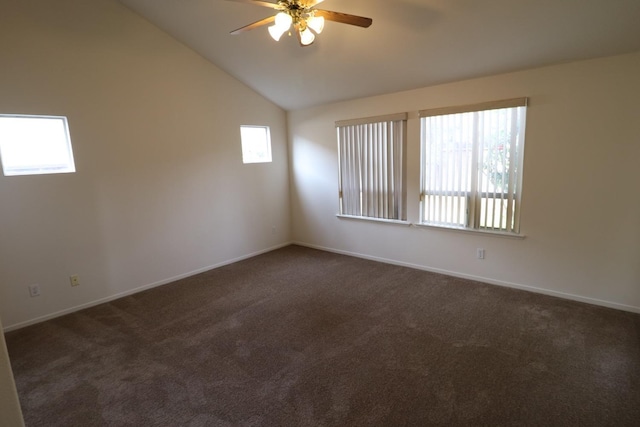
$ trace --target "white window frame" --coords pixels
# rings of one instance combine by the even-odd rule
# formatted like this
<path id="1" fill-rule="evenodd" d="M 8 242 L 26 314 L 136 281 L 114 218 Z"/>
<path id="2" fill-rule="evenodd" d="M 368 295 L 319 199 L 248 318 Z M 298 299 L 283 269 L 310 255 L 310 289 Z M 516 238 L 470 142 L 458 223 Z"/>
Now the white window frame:
<path id="1" fill-rule="evenodd" d="M 67 118 L 63 116 L 42 115 L 0 114 L 0 160 L 2 164 L 3 174 L 9 176 L 51 174 L 72 173 L 76 171 Z M 42 123 L 46 120 L 60 121 L 57 131 L 62 132 L 55 135 L 42 135 L 34 131 L 36 124 L 32 122 L 31 129 L 25 129 L 25 133 L 19 134 L 14 131 L 10 132 L 9 128 L 5 129 L 5 120 L 8 124 L 12 121 L 15 125 L 16 121 L 26 120 L 21 125 L 28 126 L 27 120 L 36 120 Z M 60 160 L 55 163 L 42 157 L 43 144 L 57 144 L 55 156 Z M 24 149 L 21 155 L 17 153 L 22 150 L 15 149 L 18 144 L 25 145 L 33 156 L 30 160 L 31 164 L 15 159 L 21 156 L 25 156 Z M 20 167 L 15 165 L 21 163 Z M 36 137 L 40 139 L 34 141 Z"/>
<path id="2" fill-rule="evenodd" d="M 425 110 L 420 111 L 421 143 L 421 186 L 420 225 L 519 236 L 526 120 L 527 98 L 518 98 L 465 106 Z M 448 156 L 437 149 L 444 147 L 443 139 L 451 136 L 451 127 L 455 127 L 458 154 Z M 491 118 L 499 117 L 484 128 L 483 113 L 491 111 Z M 495 143 L 495 131 L 501 131 L 506 144 Z M 504 150 L 499 161 L 492 161 L 488 156 L 495 156 L 499 149 Z M 494 165 L 500 172 L 483 173 L 483 169 L 492 169 Z M 472 129 L 468 129 L 462 122 L 472 123 Z M 492 149 L 492 143 L 497 147 Z"/>
<path id="3" fill-rule="evenodd" d="M 391 222 L 406 221 L 406 149 L 407 113 L 340 121 L 336 122 L 338 147 L 339 190 L 339 216 L 356 218 L 382 220 Z"/>
<path id="4" fill-rule="evenodd" d="M 270 126 L 254 125 L 241 125 L 240 127 L 242 154 L 244 164 L 263 163 L 268 163 L 272 162 L 272 155 L 270 133 Z M 264 131 L 264 139 L 257 141 L 249 137 L 246 131 L 252 131 L 257 129 L 260 129 Z"/>

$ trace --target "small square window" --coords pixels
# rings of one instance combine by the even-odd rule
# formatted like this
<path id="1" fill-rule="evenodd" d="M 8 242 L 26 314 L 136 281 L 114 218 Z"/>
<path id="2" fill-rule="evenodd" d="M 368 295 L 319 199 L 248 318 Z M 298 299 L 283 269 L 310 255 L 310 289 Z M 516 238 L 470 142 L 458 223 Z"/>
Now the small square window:
<path id="1" fill-rule="evenodd" d="M 0 115 L 0 157 L 2 165 L 4 176 L 47 174 L 66 173 L 75 172 L 75 168 L 67 121 L 66 117 L 52 116 Z"/>
<path id="2" fill-rule="evenodd" d="M 243 163 L 263 163 L 272 162 L 271 146 L 270 141 L 270 130 L 268 126 L 240 126 L 243 158 Z"/>

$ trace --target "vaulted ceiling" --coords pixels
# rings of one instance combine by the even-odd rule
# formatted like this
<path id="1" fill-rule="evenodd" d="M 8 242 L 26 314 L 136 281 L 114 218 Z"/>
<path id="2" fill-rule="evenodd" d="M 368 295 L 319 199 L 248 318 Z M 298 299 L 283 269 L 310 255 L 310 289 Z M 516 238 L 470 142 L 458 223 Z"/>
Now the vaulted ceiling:
<path id="1" fill-rule="evenodd" d="M 227 0 L 119 0 L 124 4 L 221 68 L 285 109 L 290 110 L 337 101 L 411 89 L 441 83 L 577 60 L 640 51 L 640 0 L 325 0 L 320 8 L 373 18 L 373 25 L 367 29 L 331 22 L 327 23 L 324 31 L 310 47 L 300 47 L 295 37 L 284 36 L 278 43 L 269 36 L 266 26 L 238 35 L 230 35 L 229 31 L 274 14 L 271 9 Z"/>

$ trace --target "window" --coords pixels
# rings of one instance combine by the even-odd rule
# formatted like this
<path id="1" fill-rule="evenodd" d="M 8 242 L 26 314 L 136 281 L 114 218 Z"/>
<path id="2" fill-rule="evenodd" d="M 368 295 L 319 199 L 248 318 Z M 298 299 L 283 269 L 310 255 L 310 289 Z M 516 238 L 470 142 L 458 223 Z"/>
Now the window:
<path id="1" fill-rule="evenodd" d="M 522 180 L 522 171 L 527 99 L 501 101 L 466 107 L 420 111 L 421 125 L 422 156 L 421 175 L 422 183 L 421 223 L 428 225 L 497 232 L 519 233 L 519 220 Z"/>
<path id="2" fill-rule="evenodd" d="M 263 163 L 272 162 L 271 146 L 270 139 L 270 128 L 267 126 L 240 126 L 243 158 L 243 163 Z"/>
<path id="3" fill-rule="evenodd" d="M 338 138 L 339 170 L 339 190 L 340 214 L 344 215 L 394 220 L 406 220 L 406 174 L 405 170 L 406 156 L 406 114 L 388 116 L 357 120 L 340 121 L 336 123 Z"/>
<path id="4" fill-rule="evenodd" d="M 0 155 L 4 176 L 65 173 L 75 172 L 75 168 L 67 121 L 66 117 L 50 116 L 0 115 Z"/>

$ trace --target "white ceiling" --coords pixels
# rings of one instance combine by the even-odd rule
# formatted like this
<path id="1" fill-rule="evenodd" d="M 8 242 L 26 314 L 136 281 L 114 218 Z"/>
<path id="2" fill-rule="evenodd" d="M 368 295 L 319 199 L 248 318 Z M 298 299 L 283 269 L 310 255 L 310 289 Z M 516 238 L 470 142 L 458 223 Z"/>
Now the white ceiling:
<path id="1" fill-rule="evenodd" d="M 640 0 L 325 0 L 319 8 L 370 17 L 374 23 L 367 29 L 330 22 L 312 46 L 301 48 L 295 37 L 284 36 L 278 43 L 271 39 L 265 26 L 233 37 L 230 31 L 273 14 L 272 9 L 226 0 L 119 0 L 126 5 L 221 68 L 285 109 L 290 110 L 337 101 L 416 88 L 441 83 L 576 60 L 640 51 Z"/>

